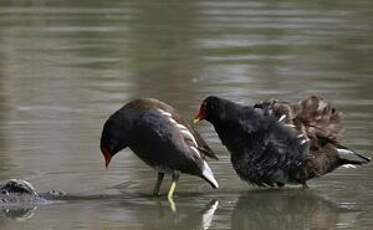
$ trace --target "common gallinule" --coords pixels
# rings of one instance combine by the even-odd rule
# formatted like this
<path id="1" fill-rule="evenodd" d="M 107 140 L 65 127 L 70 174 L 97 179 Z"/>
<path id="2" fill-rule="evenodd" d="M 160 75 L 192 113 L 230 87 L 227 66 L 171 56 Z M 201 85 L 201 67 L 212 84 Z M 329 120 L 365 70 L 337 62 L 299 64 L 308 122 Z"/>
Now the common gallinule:
<path id="1" fill-rule="evenodd" d="M 200 177 L 207 181 L 214 188 L 218 188 L 218 184 L 214 177 L 213 173 L 206 161 L 206 157 L 218 159 L 215 154 L 197 132 L 187 123 L 182 118 L 172 107 L 156 99 L 146 98 L 131 101 L 113 114 L 109 118 L 104 125 L 101 138 L 101 150 L 105 158 L 107 168 L 113 156 L 124 148 L 128 147 L 141 159 L 158 172 L 158 176 L 156 184 L 154 188 L 154 195 L 159 195 L 160 186 L 165 173 L 172 174 L 172 183 L 168 193 L 168 198 L 172 198 L 180 173 L 186 173 Z"/>
<path id="2" fill-rule="evenodd" d="M 215 96 L 210 96 L 204 100 L 194 121 L 195 123 L 204 119 L 208 121 L 214 126 L 217 133 L 222 142 L 231 153 L 231 161 L 236 172 L 243 180 L 259 186 L 277 186 L 281 187 L 287 184 L 302 184 L 304 188 L 308 188 L 306 181 L 312 178 L 320 176 L 332 171 L 340 166 L 354 167 L 369 162 L 370 159 L 340 144 L 341 129 L 340 114 L 328 103 L 321 97 L 313 96 L 295 104 L 273 100 L 266 101 L 252 106 L 241 105 Z"/>

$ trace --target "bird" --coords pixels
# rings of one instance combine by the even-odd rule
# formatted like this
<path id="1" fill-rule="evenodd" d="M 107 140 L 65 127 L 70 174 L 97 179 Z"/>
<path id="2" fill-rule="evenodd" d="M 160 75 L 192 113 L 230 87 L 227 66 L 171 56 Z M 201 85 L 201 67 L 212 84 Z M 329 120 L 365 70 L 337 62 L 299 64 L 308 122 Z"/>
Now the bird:
<path id="1" fill-rule="evenodd" d="M 288 102 L 272 99 L 252 105 L 245 105 L 236 103 L 229 100 L 209 95 L 202 103 L 198 113 L 194 119 L 194 124 L 202 120 L 206 120 L 212 124 L 223 144 L 231 154 L 231 163 L 239 177 L 250 184 L 266 187 L 282 187 L 287 184 L 294 184 L 303 185 L 303 188 L 308 188 L 307 181 L 315 177 L 319 177 L 332 171 L 340 166 L 351 167 L 368 163 L 371 159 L 342 145 L 341 138 L 343 129 L 341 123 L 341 114 L 329 103 L 319 96 L 312 96 L 293 104 Z"/>
<path id="2" fill-rule="evenodd" d="M 159 191 L 165 174 L 172 174 L 172 182 L 167 197 L 171 200 L 181 172 L 203 178 L 206 181 L 214 188 L 218 188 L 219 186 L 210 167 L 205 159 L 208 157 L 218 160 L 217 156 L 195 129 L 181 117 L 175 109 L 169 105 L 154 98 L 140 98 L 129 102 L 110 116 L 104 124 L 101 137 L 100 146 L 101 151 L 105 159 L 105 165 L 108 166 L 112 158 L 115 154 L 128 147 L 143 161 L 157 172 L 157 181 L 153 191 L 153 195 L 160 195 Z"/>

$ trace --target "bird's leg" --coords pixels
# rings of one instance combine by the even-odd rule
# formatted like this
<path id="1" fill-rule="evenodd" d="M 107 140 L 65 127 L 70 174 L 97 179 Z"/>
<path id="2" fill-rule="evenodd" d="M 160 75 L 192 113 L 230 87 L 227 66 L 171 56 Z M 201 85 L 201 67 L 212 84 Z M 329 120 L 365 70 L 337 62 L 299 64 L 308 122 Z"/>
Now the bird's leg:
<path id="1" fill-rule="evenodd" d="M 175 172 L 174 172 L 172 176 L 172 183 L 167 196 L 168 198 L 168 200 L 170 204 L 171 209 L 174 213 L 176 212 L 176 208 L 175 204 L 173 200 L 173 194 L 175 190 L 177 181 L 178 181 L 179 177 L 179 173 Z"/>
<path id="2" fill-rule="evenodd" d="M 275 184 L 280 188 L 282 188 L 286 185 L 284 183 L 278 182 Z"/>
<path id="3" fill-rule="evenodd" d="M 303 189 L 309 189 L 309 187 L 306 182 L 305 180 L 302 184 L 303 185 Z"/>
<path id="4" fill-rule="evenodd" d="M 168 192 L 168 197 L 169 199 L 173 197 L 173 194 L 175 190 L 176 186 L 176 184 L 179 178 L 179 174 L 178 172 L 174 172 L 172 175 L 172 182 L 170 188 Z"/>
<path id="5" fill-rule="evenodd" d="M 160 194 L 160 190 L 161 184 L 163 180 L 164 176 L 164 173 L 160 172 L 158 172 L 157 179 L 153 192 L 154 197 L 155 196 L 159 196 Z"/>

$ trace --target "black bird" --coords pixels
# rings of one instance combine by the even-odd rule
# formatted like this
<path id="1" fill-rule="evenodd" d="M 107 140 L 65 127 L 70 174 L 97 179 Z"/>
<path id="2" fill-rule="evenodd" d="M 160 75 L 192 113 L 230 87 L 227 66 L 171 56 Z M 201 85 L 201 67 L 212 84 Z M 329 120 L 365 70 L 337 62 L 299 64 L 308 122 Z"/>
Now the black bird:
<path id="1" fill-rule="evenodd" d="M 302 184 L 304 188 L 308 188 L 306 181 L 330 172 L 340 166 L 354 167 L 369 162 L 370 159 L 347 148 L 340 144 L 341 129 L 340 114 L 328 103 L 321 97 L 313 96 L 295 104 L 273 100 L 266 101 L 252 106 L 241 105 L 215 96 L 210 96 L 204 100 L 196 117 L 194 123 L 204 119 L 212 123 L 220 139 L 231 153 L 231 161 L 236 172 L 242 179 L 258 186 L 277 186 L 281 187 L 287 184 Z"/>
<path id="2" fill-rule="evenodd" d="M 104 125 L 101 138 L 101 150 L 105 158 L 107 168 L 113 156 L 124 148 L 128 147 L 142 160 L 158 172 L 158 176 L 153 195 L 159 195 L 159 190 L 165 173 L 172 174 L 172 184 L 168 193 L 168 198 L 172 198 L 180 172 L 198 176 L 204 179 L 214 188 L 218 188 L 218 184 L 214 177 L 211 169 L 205 160 L 206 156 L 217 159 L 215 154 L 197 132 L 187 123 L 182 118 L 172 107 L 158 100 L 149 98 L 144 98 L 131 101 L 113 114 L 109 118 Z"/>

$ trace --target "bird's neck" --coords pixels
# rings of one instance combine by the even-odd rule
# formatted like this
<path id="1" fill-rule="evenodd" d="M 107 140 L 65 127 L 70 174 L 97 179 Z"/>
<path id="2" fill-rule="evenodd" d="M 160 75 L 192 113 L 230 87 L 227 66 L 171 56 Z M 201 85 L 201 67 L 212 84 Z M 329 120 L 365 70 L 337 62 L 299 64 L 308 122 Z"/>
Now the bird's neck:
<path id="1" fill-rule="evenodd" d="M 217 133 L 222 142 L 228 149 L 232 154 L 237 154 L 244 151 L 245 144 L 250 144 L 249 142 L 255 139 L 254 137 L 260 123 L 260 119 L 253 109 L 249 107 L 240 106 L 239 108 L 234 108 L 230 110 L 225 112 L 225 116 L 218 117 L 211 121 L 214 126 Z"/>

